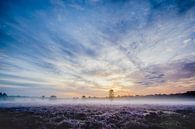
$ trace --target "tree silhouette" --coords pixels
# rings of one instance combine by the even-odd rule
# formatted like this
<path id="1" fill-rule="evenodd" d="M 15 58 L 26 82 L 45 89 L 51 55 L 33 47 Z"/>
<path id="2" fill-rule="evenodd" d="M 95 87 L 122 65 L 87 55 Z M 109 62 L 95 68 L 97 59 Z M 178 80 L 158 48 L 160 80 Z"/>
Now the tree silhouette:
<path id="1" fill-rule="evenodd" d="M 83 94 L 82 99 L 85 99 L 87 97 L 84 95 Z"/>
<path id="2" fill-rule="evenodd" d="M 7 97 L 7 94 L 5 93 L 1 93 L 0 91 L 0 97 Z"/>
<path id="3" fill-rule="evenodd" d="M 111 89 L 109 91 L 109 98 L 112 99 L 114 98 L 114 91 L 115 90 Z"/>

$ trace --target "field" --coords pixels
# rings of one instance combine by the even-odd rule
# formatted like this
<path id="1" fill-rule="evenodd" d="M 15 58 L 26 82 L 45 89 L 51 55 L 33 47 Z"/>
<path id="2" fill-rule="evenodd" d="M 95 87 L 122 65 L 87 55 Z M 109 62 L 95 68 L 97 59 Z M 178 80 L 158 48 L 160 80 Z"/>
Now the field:
<path id="1" fill-rule="evenodd" d="M 57 104 L 55 105 L 27 106 L 7 107 L 0 107 L 0 128 L 3 129 L 70 129 L 68 128 L 77 129 L 195 129 L 195 106 L 191 105 L 165 105 L 143 104 L 134 104 L 136 105 L 128 104 L 121 105 L 103 104 Z"/>

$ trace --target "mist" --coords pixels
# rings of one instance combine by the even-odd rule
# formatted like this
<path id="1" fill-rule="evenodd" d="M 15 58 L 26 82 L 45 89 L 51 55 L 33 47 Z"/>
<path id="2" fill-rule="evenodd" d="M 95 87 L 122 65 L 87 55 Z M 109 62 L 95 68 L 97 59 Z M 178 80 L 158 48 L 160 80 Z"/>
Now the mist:
<path id="1" fill-rule="evenodd" d="M 73 105 L 114 105 L 119 106 L 132 105 L 195 105 L 195 103 L 194 98 L 168 98 L 170 97 L 162 98 L 137 98 L 119 99 L 112 99 L 114 100 L 106 99 L 62 99 L 58 98 L 56 99 L 44 98 L 46 99 L 38 98 L 22 98 L 12 97 L 14 98 L 3 99 L 5 100 L 0 100 L 0 107 L 22 107 L 41 106 L 50 106 Z"/>

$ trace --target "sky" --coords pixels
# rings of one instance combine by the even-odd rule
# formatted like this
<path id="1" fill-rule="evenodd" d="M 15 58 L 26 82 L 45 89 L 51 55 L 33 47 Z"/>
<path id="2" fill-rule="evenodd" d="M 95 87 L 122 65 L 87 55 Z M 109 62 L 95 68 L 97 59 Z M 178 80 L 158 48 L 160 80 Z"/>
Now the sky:
<path id="1" fill-rule="evenodd" d="M 178 93 L 195 90 L 195 0 L 27 0 L 0 0 L 0 92 L 5 92 L 9 95 L 40 96 L 45 95 L 45 96 L 56 95 L 62 97 L 79 97 L 83 95 L 100 97 L 107 96 L 110 89 L 114 89 L 115 95 L 132 95 L 163 94 Z"/>

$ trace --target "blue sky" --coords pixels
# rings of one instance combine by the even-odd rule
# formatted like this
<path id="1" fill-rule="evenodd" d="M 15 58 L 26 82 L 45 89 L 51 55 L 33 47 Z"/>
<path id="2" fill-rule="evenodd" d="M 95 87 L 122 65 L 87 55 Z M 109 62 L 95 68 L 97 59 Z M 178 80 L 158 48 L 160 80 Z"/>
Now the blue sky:
<path id="1" fill-rule="evenodd" d="M 190 90 L 195 90 L 195 6 L 195 0 L 49 0 L 28 0 L 20 0 L 16 1 L 12 0 L 0 1 L 0 91 L 5 92 L 11 95 L 28 95 L 33 96 L 50 95 L 54 94 L 58 96 L 69 97 L 85 95 L 94 96 L 106 96 L 109 89 L 113 88 L 117 95 L 133 95 L 138 94 L 142 95 L 147 94 L 184 92 Z"/>

